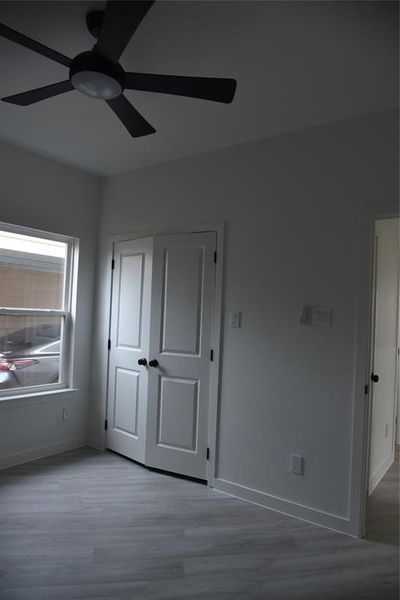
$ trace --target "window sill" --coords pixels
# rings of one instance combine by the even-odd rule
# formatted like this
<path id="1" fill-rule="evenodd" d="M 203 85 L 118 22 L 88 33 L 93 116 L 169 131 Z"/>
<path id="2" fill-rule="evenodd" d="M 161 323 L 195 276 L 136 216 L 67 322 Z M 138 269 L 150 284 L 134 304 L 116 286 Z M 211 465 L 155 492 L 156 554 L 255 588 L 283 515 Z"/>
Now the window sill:
<path id="1" fill-rule="evenodd" d="M 41 391 L 17 394 L 0 397 L 0 408 L 7 405 L 7 407 L 24 405 L 25 404 L 38 404 L 44 402 L 49 402 L 57 400 L 57 396 L 62 397 L 69 394 L 74 395 L 79 391 L 78 388 L 60 388 L 58 389 Z"/>

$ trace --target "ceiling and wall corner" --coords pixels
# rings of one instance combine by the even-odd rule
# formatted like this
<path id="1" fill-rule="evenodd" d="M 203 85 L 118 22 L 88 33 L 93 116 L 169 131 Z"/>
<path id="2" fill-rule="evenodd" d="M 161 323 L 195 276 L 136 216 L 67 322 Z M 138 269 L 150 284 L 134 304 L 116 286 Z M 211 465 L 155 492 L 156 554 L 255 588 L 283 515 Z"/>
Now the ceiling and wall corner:
<path id="1" fill-rule="evenodd" d="M 155 2 L 122 55 L 121 65 L 128 70 L 188 75 L 233 77 L 239 81 L 236 96 L 232 106 L 186 98 L 142 92 L 126 92 L 137 108 L 156 127 L 156 134 L 133 140 L 105 104 L 72 92 L 24 108 L 0 102 L 0 139 L 102 176 L 198 154 L 358 115 L 379 111 L 397 106 L 398 71 L 397 48 L 398 2 L 206 2 Z M 71 57 L 92 47 L 94 40 L 86 29 L 85 16 L 89 9 L 102 8 L 103 2 L 6 2 L 0 2 L 0 21 Z M 1 97 L 20 92 L 67 78 L 67 69 L 5 39 L 0 39 Z"/>

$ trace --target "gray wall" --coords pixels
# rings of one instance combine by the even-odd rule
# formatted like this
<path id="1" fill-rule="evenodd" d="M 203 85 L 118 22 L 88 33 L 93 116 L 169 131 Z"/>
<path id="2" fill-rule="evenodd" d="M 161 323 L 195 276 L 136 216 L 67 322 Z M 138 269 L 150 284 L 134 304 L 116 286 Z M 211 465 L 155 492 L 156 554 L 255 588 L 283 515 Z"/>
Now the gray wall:
<path id="1" fill-rule="evenodd" d="M 361 211 L 363 205 L 397 201 L 397 115 L 391 110 L 276 137 L 108 178 L 104 183 L 99 262 L 97 343 L 94 354 L 90 441 L 101 448 L 104 442 L 105 342 L 107 334 L 108 315 L 109 239 L 111 234 L 140 231 L 154 231 L 227 221 L 224 291 L 225 297 L 218 464 L 218 477 L 304 506 L 343 518 L 349 515 L 349 495 L 352 440 L 353 390 L 358 292 Z M 306 327 L 298 324 L 302 304 L 326 305 L 333 310 L 333 324 L 331 328 Z M 305 474 L 302 478 L 288 473 L 288 452 L 301 453 L 305 458 Z M 242 329 L 231 329 L 227 319 L 231 310 L 242 310 Z"/>
<path id="2" fill-rule="evenodd" d="M 91 345 L 94 272 L 98 221 L 99 179 L 0 142 L 0 222 L 13 223 L 46 231 L 78 237 L 80 242 L 75 350 L 74 354 L 76 391 L 19 400 L 0 401 L 0 466 L 23 461 L 27 459 L 84 443 L 87 439 L 87 426 Z M 64 406 L 71 408 L 71 420 L 62 421 L 62 410 Z"/>

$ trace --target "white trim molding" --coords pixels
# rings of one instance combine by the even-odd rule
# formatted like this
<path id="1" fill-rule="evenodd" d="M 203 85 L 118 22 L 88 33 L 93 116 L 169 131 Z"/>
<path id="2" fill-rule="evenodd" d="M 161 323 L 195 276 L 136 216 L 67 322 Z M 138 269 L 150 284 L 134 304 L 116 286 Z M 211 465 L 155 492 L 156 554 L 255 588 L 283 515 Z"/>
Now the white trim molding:
<path id="1" fill-rule="evenodd" d="M 0 222 L 0 231 L 14 234 L 18 236 L 28 236 L 31 240 L 35 238 L 41 242 L 48 240 L 61 243 L 66 246 L 64 258 L 42 256 L 38 253 L 34 263 L 39 262 L 39 270 L 49 270 L 49 263 L 55 264 L 58 272 L 63 273 L 63 293 L 62 306 L 58 309 L 6 306 L 0 307 L 0 316 L 31 317 L 58 317 L 60 321 L 59 381 L 55 383 L 47 383 L 43 385 L 34 385 L 27 387 L 4 388 L 0 390 L 0 400 L 23 396 L 39 394 L 45 392 L 72 388 L 73 374 L 74 332 L 73 322 L 75 323 L 79 242 L 78 238 Z M 18 259 L 18 255 L 22 254 L 24 260 L 31 256 L 30 252 L 13 251 L 14 261 Z M 10 250 L 6 248 L 5 253 L 6 257 L 5 264 L 8 264 L 10 257 Z M 42 269 L 43 259 L 46 264 L 46 268 Z M 34 247 L 32 251 L 33 253 L 38 249 Z M 20 266 L 24 266 L 23 260 Z"/>
<path id="2" fill-rule="evenodd" d="M 76 438 L 64 441 L 33 448 L 19 452 L 3 456 L 0 459 L 0 470 L 32 461 L 82 447 L 87 445 L 87 440 L 84 438 Z"/>
<path id="3" fill-rule="evenodd" d="M 215 478 L 212 486 L 215 490 L 245 501 L 258 505 L 270 510 L 320 526 L 356 537 L 351 531 L 349 518 L 333 514 L 279 497 L 219 478 Z"/>
<path id="4" fill-rule="evenodd" d="M 393 463 L 394 461 L 394 452 L 391 452 L 381 463 L 375 470 L 374 473 L 370 474 L 369 483 L 368 495 L 371 495 L 386 473 Z"/>

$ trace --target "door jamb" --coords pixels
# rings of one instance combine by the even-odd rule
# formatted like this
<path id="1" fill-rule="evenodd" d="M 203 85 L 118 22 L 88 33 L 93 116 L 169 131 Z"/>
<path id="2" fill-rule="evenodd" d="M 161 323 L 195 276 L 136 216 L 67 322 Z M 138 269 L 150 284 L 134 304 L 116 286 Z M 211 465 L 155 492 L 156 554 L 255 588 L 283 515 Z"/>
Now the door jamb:
<path id="1" fill-rule="evenodd" d="M 372 326 L 373 265 L 374 239 L 374 224 L 377 219 L 394 218 L 399 217 L 399 209 L 396 203 L 366 205 L 361 218 L 360 226 L 361 242 L 360 246 L 359 283 L 358 287 L 359 291 L 357 310 L 357 318 L 353 390 L 354 403 L 353 408 L 352 448 L 350 476 L 349 499 L 349 516 L 350 534 L 360 537 L 365 536 L 365 528 L 368 486 L 368 467 L 369 451 L 371 391 L 370 383 Z M 365 385 L 369 386 L 367 395 L 365 391 Z"/>
<path id="2" fill-rule="evenodd" d="M 107 269 L 114 258 L 114 247 L 117 242 L 128 241 L 145 237 L 160 235 L 169 235 L 212 232 L 216 234 L 216 247 L 217 257 L 215 274 L 214 301 L 212 320 L 211 346 L 214 351 L 213 356 L 213 361 L 210 361 L 209 403 L 208 426 L 208 440 L 209 456 L 207 468 L 207 485 L 212 488 L 214 480 L 217 476 L 218 423 L 219 410 L 220 370 L 222 347 L 223 288 L 225 233 L 226 225 L 225 221 L 211 224 L 191 225 L 174 228 L 140 231 L 134 231 L 122 234 L 114 234 L 109 237 L 107 256 Z M 109 299 L 109 304 L 106 308 L 108 321 L 107 334 L 109 336 L 111 324 L 111 301 L 113 272 L 110 268 L 110 275 L 107 279 L 107 288 L 104 296 Z M 107 348 L 107 356 L 106 360 L 107 368 L 107 383 L 103 392 L 102 404 L 104 412 L 104 420 L 106 419 L 108 404 L 108 383 L 109 353 Z M 101 346 L 106 350 L 108 338 Z M 105 431 L 104 442 L 104 447 L 107 447 Z"/>

